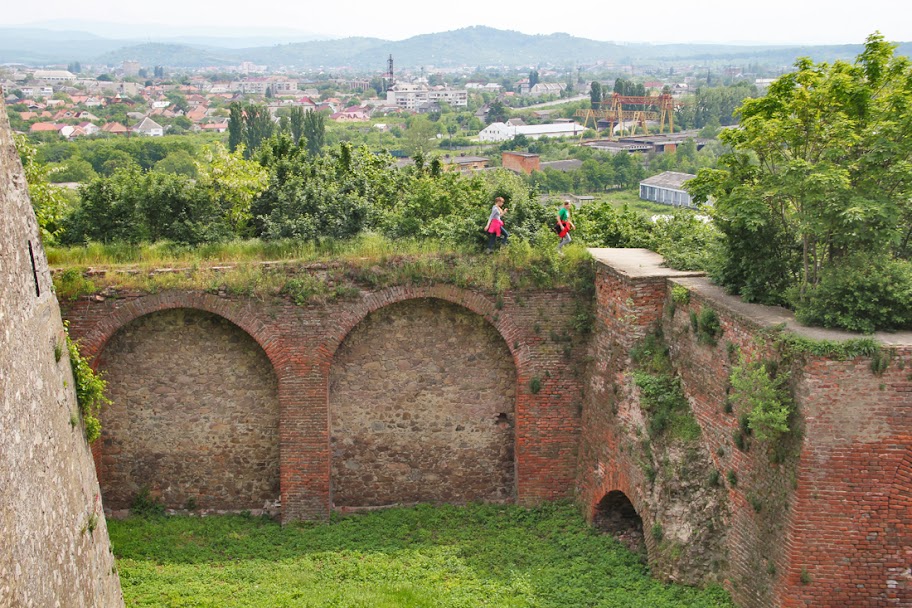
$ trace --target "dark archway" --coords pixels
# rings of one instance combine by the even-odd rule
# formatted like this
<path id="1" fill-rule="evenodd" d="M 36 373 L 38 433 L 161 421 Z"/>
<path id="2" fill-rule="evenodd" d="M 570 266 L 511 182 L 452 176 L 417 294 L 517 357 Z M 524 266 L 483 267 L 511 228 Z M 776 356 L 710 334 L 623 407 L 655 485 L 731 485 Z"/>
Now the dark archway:
<path id="1" fill-rule="evenodd" d="M 396 302 L 371 313 L 346 336 L 334 356 L 330 374 L 331 486 L 334 506 L 341 508 L 373 507 L 421 502 L 462 503 L 473 501 L 514 501 L 516 493 L 514 438 L 517 373 L 513 357 L 501 334 L 482 317 L 461 306 L 441 300 L 426 298 Z"/>
<path id="2" fill-rule="evenodd" d="M 613 536 L 635 553 L 646 554 L 646 547 L 642 520 L 630 500 L 622 491 L 614 490 L 605 495 L 596 507 L 593 519 L 593 525 L 602 532 Z"/>
<path id="3" fill-rule="evenodd" d="M 261 509 L 279 500 L 279 408 L 277 380 L 270 360 L 258 343 L 234 323 L 216 314 L 189 308 L 175 308 L 140 316 L 119 329 L 106 344 L 96 363 L 108 382 L 112 404 L 101 412 L 103 429 L 99 475 L 105 506 L 111 509 L 128 508 L 139 490 L 147 488 L 169 508 L 235 511 Z"/>

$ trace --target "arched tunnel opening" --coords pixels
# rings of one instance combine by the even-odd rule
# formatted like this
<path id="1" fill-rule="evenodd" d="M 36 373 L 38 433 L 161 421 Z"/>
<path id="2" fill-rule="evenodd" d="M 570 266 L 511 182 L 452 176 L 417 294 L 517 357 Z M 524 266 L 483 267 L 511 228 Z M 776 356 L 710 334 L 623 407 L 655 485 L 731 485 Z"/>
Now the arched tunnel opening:
<path id="1" fill-rule="evenodd" d="M 628 548 L 636 553 L 645 554 L 646 548 L 642 520 L 632 503 L 624 493 L 617 489 L 606 494 L 597 505 L 593 519 L 593 525 L 603 533 L 611 535 Z"/>

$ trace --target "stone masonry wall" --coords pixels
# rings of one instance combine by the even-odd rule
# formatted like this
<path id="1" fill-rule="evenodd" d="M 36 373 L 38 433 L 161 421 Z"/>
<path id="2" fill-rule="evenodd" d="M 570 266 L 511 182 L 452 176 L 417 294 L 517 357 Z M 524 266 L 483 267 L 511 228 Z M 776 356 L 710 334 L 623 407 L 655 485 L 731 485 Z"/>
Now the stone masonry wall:
<path id="1" fill-rule="evenodd" d="M 445 503 L 512 500 L 515 495 L 514 439 L 516 367 L 503 339 L 484 319 L 452 304 L 428 301 L 398 303 L 370 314 L 345 340 L 336 354 L 330 377 L 330 397 L 333 504 L 338 507 L 376 506 L 422 502 Z"/>
<path id="2" fill-rule="evenodd" d="M 115 568 L 94 468 L 79 417 L 60 315 L 19 158 L 13 144 L 5 112 L 0 109 L 0 428 L 3 434 L 0 459 L 0 606 L 45 608 L 51 606 L 102 608 L 123 606 L 120 582 Z"/>
<path id="3" fill-rule="evenodd" d="M 115 334 L 97 362 L 108 383 L 108 394 L 113 403 L 102 412 L 102 453 L 99 475 L 106 508 L 127 509 L 138 492 L 145 488 L 168 508 L 210 510 L 258 510 L 279 500 L 278 400 L 276 375 L 262 349 L 242 330 L 218 316 L 193 310 L 176 309 L 147 315 L 131 322 Z"/>

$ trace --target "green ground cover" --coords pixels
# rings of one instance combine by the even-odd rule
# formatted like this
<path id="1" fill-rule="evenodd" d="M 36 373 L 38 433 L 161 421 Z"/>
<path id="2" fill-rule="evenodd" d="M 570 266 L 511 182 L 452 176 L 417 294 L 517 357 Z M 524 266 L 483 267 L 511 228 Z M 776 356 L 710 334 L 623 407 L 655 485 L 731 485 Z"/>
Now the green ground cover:
<path id="1" fill-rule="evenodd" d="M 333 519 L 331 524 L 301 524 L 282 526 L 272 520 L 239 516 L 132 518 L 108 523 L 127 606 L 186 607 L 465 607 L 583 607 L 653 608 L 672 607 L 732 607 L 728 594 L 717 587 L 705 590 L 664 584 L 650 577 L 646 566 L 620 543 L 588 526 L 571 504 L 550 504 L 534 509 L 488 505 L 399 508 Z"/>
<path id="2" fill-rule="evenodd" d="M 617 208 L 621 208 L 626 205 L 630 209 L 640 212 L 648 216 L 656 214 L 670 214 L 677 210 L 672 206 L 644 200 L 639 198 L 639 193 L 637 189 L 630 190 L 620 190 L 597 196 L 598 201 L 603 201 Z M 685 213 L 690 210 L 684 209 Z"/>

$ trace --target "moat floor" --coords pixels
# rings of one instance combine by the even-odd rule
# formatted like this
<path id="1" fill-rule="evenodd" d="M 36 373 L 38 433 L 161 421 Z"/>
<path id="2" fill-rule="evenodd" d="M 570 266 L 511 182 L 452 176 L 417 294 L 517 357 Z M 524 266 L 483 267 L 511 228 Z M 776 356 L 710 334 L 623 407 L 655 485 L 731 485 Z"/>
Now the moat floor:
<path id="1" fill-rule="evenodd" d="M 640 557 L 612 538 L 587 525 L 573 505 L 554 504 L 534 509 L 486 505 L 400 508 L 336 518 L 329 524 L 280 525 L 267 519 L 238 516 L 133 518 L 108 523 L 127 606 L 186 607 L 396 607 L 612 607 L 625 608 L 734 607 L 725 591 L 718 588 L 704 590 L 665 584 L 651 578 Z"/>

